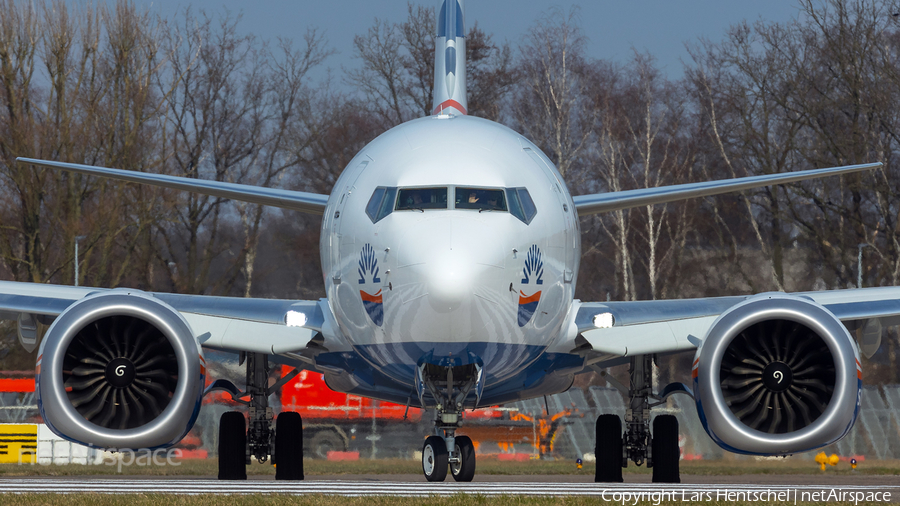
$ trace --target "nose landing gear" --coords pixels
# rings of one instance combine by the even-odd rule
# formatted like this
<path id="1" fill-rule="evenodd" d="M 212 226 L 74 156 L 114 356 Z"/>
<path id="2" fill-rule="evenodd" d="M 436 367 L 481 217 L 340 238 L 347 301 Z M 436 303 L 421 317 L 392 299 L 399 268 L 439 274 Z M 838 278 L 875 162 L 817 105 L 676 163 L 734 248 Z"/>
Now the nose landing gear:
<path id="1" fill-rule="evenodd" d="M 429 482 L 443 482 L 449 472 L 457 482 L 468 482 L 474 480 L 476 461 L 474 445 L 468 436 L 456 436 L 456 431 L 461 427 L 461 413 L 464 408 L 468 394 L 481 380 L 481 368 L 475 365 L 443 367 L 425 363 L 418 369 L 417 382 L 421 404 L 425 406 L 424 392 L 426 387 L 437 404 L 434 434 L 425 440 L 422 453 L 422 463 L 423 473 Z"/>

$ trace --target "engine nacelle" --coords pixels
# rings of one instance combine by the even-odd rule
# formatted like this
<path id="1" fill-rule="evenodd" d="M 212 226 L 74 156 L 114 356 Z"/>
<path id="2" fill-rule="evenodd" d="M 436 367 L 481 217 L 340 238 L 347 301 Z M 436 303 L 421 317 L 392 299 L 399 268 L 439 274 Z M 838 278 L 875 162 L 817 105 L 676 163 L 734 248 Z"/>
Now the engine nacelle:
<path id="1" fill-rule="evenodd" d="M 71 305 L 50 326 L 42 343 L 37 361 L 36 388 L 40 410 L 45 423 L 59 436 L 74 442 L 104 448 L 158 448 L 176 443 L 191 429 L 199 411 L 205 377 L 205 368 L 199 344 L 186 320 L 171 306 L 138 291 L 112 290 L 89 296 Z"/>
<path id="2" fill-rule="evenodd" d="M 692 371 L 697 409 L 704 427 L 713 440 L 728 451 L 758 455 L 784 455 L 811 450 L 837 441 L 850 430 L 858 414 L 861 379 L 857 347 L 843 324 L 823 306 L 803 297 L 776 293 L 757 295 L 727 310 L 714 322 L 696 353 Z"/>

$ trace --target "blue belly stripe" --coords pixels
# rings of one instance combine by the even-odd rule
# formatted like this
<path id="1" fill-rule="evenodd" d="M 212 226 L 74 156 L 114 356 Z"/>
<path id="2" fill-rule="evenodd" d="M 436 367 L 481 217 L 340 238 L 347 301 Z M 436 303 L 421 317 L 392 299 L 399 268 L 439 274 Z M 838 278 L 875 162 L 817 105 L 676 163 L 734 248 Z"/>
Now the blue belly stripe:
<path id="1" fill-rule="evenodd" d="M 400 403 L 410 402 L 411 406 L 418 407 L 419 402 L 413 391 L 416 365 L 426 362 L 444 366 L 455 366 L 477 363 L 482 364 L 486 378 L 481 405 L 485 406 L 557 393 L 568 388 L 572 380 L 570 375 L 583 369 L 584 359 L 579 355 L 547 353 L 544 346 L 490 342 L 451 343 L 431 342 L 408 342 L 355 346 L 355 352 L 331 352 L 318 354 L 315 362 L 325 370 L 332 369 L 345 371 L 355 378 L 357 385 L 347 392 Z M 469 401 L 473 403 L 473 392 Z"/>

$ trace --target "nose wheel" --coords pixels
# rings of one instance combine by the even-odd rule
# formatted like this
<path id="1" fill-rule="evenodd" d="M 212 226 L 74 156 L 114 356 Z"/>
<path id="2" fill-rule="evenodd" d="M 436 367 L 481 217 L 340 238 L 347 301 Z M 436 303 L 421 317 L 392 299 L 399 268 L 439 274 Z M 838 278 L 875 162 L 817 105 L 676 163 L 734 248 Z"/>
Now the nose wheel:
<path id="1" fill-rule="evenodd" d="M 447 452 L 447 441 L 441 436 L 431 436 L 426 439 L 422 453 L 422 462 L 423 474 L 429 482 L 441 482 L 445 480 L 449 470 L 455 481 L 460 482 L 469 482 L 473 480 L 475 473 L 476 461 L 474 445 L 471 439 L 467 436 L 458 436 L 453 439 L 454 452 Z"/>
<path id="2" fill-rule="evenodd" d="M 469 436 L 459 436 L 455 438 L 455 448 L 454 457 L 450 459 L 450 471 L 455 481 L 460 482 L 469 482 L 473 480 L 475 473 L 476 461 L 474 445 Z"/>
<path id="3" fill-rule="evenodd" d="M 441 482 L 445 480 L 448 471 L 449 457 L 444 439 L 437 436 L 431 436 L 426 439 L 422 453 L 422 462 L 423 472 L 427 480 L 431 482 Z"/>

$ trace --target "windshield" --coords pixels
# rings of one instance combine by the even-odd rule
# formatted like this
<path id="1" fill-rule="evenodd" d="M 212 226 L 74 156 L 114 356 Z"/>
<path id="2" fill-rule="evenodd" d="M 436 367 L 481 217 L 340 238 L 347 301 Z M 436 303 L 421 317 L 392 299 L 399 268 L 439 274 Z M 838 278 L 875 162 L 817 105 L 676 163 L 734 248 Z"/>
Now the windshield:
<path id="1" fill-rule="evenodd" d="M 446 187 L 439 188 L 430 188 L 400 189 L 397 201 L 396 210 L 413 210 L 436 209 L 447 209 L 448 192 Z"/>
<path id="2" fill-rule="evenodd" d="M 536 214 L 536 209 L 533 201 L 527 189 L 523 188 L 508 188 L 507 193 L 509 202 L 510 212 L 524 223 L 529 224 Z"/>
<path id="3" fill-rule="evenodd" d="M 504 190 L 467 187 L 457 187 L 456 192 L 455 207 L 458 209 L 469 209 L 507 211 L 507 206 L 504 194 Z"/>
<path id="4" fill-rule="evenodd" d="M 375 224 L 393 211 L 394 202 L 397 192 L 397 188 L 385 187 L 377 187 L 369 201 L 366 208 L 366 213 Z"/>

